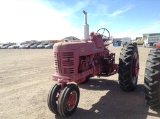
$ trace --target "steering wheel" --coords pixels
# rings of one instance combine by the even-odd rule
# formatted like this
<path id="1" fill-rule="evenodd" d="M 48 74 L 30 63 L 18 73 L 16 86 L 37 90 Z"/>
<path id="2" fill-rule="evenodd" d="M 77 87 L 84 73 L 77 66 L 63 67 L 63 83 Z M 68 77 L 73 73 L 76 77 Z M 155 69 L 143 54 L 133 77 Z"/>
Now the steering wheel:
<path id="1" fill-rule="evenodd" d="M 103 30 L 103 31 L 102 35 L 101 33 L 102 37 L 105 36 L 104 33 L 106 30 L 108 33 L 108 37 L 109 35 L 108 40 L 110 39 L 110 32 L 105 28 L 99 28 L 101 29 L 97 30 L 97 33 L 99 33 L 99 31 Z"/>

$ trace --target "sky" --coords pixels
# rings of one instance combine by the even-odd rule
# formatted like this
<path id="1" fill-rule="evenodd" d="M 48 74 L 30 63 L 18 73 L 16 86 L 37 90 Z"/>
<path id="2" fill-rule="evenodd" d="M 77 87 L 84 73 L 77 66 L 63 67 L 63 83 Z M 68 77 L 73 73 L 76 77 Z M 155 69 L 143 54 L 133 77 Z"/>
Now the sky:
<path id="1" fill-rule="evenodd" d="M 92 32 L 92 31 L 96 32 L 100 28 L 107 28 L 110 32 L 110 33 L 113 38 L 130 37 L 134 39 L 137 37 L 141 37 L 145 33 L 160 33 L 160 0 L 0 0 L 0 43 L 11 42 L 22 42 L 28 40 L 60 40 L 65 37 L 70 36 L 74 36 L 81 39 L 83 35 L 84 16 L 82 11 L 85 10 L 88 16 L 89 31 Z"/>

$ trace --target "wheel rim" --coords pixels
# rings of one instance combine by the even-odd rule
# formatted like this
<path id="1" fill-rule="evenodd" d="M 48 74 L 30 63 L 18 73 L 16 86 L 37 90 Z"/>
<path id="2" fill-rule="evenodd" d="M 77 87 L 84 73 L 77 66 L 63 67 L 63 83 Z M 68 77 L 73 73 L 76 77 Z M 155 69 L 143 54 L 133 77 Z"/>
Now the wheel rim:
<path id="1" fill-rule="evenodd" d="M 59 90 L 56 95 L 56 104 L 58 104 L 58 99 L 60 95 L 60 91 L 62 90 Z"/>
<path id="2" fill-rule="evenodd" d="M 55 97 L 56 101 L 56 105 L 58 103 L 58 99 L 60 95 L 61 89 L 61 87 L 56 93 Z M 57 84 L 57 86 L 58 86 L 58 85 Z"/>
<path id="3" fill-rule="evenodd" d="M 139 63 L 137 53 L 135 53 L 133 58 L 132 67 L 132 80 L 134 84 L 136 83 L 138 74 L 139 72 Z"/>
<path id="4" fill-rule="evenodd" d="M 77 98 L 77 92 L 76 91 L 72 91 L 69 96 L 67 102 L 67 110 L 70 111 L 76 106 Z"/>

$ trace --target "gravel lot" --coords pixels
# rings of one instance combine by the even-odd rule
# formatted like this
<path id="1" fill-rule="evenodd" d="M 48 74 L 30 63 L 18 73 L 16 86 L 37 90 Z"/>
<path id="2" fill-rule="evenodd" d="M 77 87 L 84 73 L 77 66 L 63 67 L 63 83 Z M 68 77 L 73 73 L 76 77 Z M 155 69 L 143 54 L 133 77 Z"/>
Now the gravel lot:
<path id="1" fill-rule="evenodd" d="M 0 119 L 55 119 L 61 119 L 61 117 L 57 116 L 50 112 L 47 105 L 47 96 L 50 89 L 56 82 L 52 80 L 52 74 L 54 73 L 53 66 L 53 54 L 52 49 L 33 49 L 35 50 L 27 49 L 6 49 L 4 50 L 0 49 Z M 143 84 L 145 65 L 146 59 L 149 52 L 150 48 L 139 47 L 140 63 L 140 68 L 138 85 L 137 89 L 133 92 L 125 92 L 121 90 L 118 84 L 118 74 L 108 77 L 95 77 L 91 79 L 89 83 L 79 85 L 80 89 L 80 101 L 77 109 L 75 113 L 67 119 L 131 119 L 160 119 L 160 110 L 152 111 L 154 110 L 149 109 L 144 100 L 143 91 Z M 119 56 L 121 47 L 108 46 L 111 51 L 116 53 L 116 63 L 118 63 Z"/>

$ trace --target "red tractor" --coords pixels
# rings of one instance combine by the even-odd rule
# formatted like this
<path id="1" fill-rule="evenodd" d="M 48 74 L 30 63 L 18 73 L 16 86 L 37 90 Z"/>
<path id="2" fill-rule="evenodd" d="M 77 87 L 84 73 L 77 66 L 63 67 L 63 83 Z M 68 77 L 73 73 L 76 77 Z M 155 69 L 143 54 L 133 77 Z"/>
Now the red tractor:
<path id="1" fill-rule="evenodd" d="M 73 42 L 61 42 L 54 44 L 53 51 L 54 57 L 54 61 L 55 73 L 53 76 L 53 80 L 58 81 L 51 89 L 48 95 L 48 106 L 51 111 L 55 114 L 59 115 L 63 117 L 67 117 L 74 113 L 76 109 L 79 102 L 80 93 L 77 83 L 83 83 L 89 81 L 89 78 L 95 76 L 109 76 L 114 74 L 119 73 L 119 84 L 122 89 L 126 91 L 132 91 L 136 89 L 137 84 L 139 68 L 139 59 L 138 50 L 136 45 L 130 44 L 122 48 L 120 53 L 119 64 L 115 64 L 115 53 L 110 52 L 107 47 L 111 43 L 112 43 L 109 32 L 106 28 L 102 28 L 97 31 L 97 33 L 93 32 L 89 33 L 89 26 L 87 23 L 87 12 L 83 11 L 85 17 L 84 22 L 85 20 L 84 31 L 84 37 L 82 40 Z M 105 32 L 107 32 L 107 36 L 104 35 Z M 98 33 L 103 30 L 102 34 Z"/>

